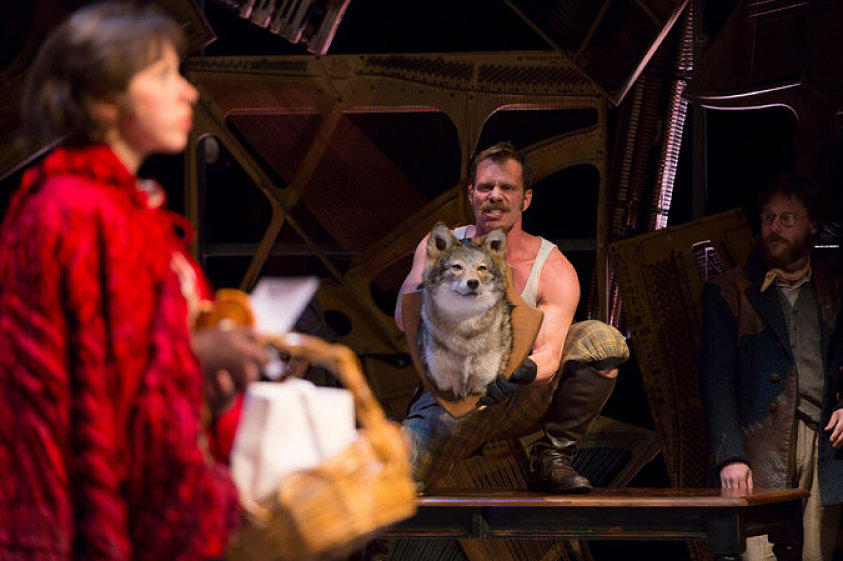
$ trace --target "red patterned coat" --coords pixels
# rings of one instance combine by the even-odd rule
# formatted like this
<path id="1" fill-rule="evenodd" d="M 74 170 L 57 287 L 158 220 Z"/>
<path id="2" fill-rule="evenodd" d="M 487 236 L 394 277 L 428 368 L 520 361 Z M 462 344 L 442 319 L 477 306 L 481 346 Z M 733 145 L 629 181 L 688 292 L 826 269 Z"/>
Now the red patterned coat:
<path id="1" fill-rule="evenodd" d="M 188 294 L 203 294 L 206 288 L 174 228 L 185 220 L 159 207 L 161 196 L 144 193 L 135 178 L 106 146 L 55 149 L 40 165 L 27 171 L 0 230 L 0 560 L 195 560 L 220 555 L 237 517 L 236 492 L 225 469 L 208 461 L 198 445 L 202 375 L 190 345 Z"/>

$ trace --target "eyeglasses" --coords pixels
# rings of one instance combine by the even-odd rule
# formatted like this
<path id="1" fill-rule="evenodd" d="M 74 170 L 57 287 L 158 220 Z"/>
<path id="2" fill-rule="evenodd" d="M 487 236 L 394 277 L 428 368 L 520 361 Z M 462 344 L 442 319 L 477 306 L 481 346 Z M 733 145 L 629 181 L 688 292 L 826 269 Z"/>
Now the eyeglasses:
<path id="1" fill-rule="evenodd" d="M 762 224 L 767 225 L 771 225 L 777 216 L 781 225 L 788 228 L 794 226 L 797 221 L 808 216 L 809 215 L 797 215 L 791 212 L 787 212 L 776 214 L 768 211 L 761 214 L 760 217 Z"/>

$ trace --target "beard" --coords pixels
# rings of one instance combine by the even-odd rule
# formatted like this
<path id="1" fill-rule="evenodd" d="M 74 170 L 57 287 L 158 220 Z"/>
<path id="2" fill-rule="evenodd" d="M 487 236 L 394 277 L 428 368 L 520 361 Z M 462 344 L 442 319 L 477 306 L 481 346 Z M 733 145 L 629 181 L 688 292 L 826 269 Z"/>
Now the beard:
<path id="1" fill-rule="evenodd" d="M 790 241 L 771 232 L 769 235 L 759 240 L 757 245 L 766 264 L 771 268 L 780 268 L 786 270 L 792 265 L 804 258 L 809 254 L 812 247 L 812 241 L 810 235 Z M 772 249 L 773 242 L 779 242 L 782 247 L 777 248 L 776 253 Z"/>

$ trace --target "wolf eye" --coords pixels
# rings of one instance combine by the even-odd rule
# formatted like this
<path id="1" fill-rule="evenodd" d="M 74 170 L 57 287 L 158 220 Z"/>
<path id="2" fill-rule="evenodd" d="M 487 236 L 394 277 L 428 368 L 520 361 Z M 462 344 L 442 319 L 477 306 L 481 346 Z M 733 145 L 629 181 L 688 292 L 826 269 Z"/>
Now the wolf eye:
<path id="1" fill-rule="evenodd" d="M 452 264 L 451 267 L 452 270 L 456 272 L 462 271 L 463 267 L 461 265 L 457 264 Z"/>
<path id="2" fill-rule="evenodd" d="M 478 271 L 485 271 L 487 270 L 487 266 L 485 265 L 479 265 L 477 268 Z"/>

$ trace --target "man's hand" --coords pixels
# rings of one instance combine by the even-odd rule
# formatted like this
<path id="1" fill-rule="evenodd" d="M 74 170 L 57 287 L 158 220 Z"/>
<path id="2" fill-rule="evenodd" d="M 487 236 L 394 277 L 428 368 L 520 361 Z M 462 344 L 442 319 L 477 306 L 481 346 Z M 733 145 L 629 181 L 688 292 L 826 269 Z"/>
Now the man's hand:
<path id="1" fill-rule="evenodd" d="M 843 444 L 843 409 L 837 409 L 832 414 L 829 423 L 824 428 L 825 431 L 830 431 L 829 439 L 833 447 L 840 448 Z"/>
<path id="2" fill-rule="evenodd" d="M 720 470 L 721 487 L 725 489 L 737 489 L 751 491 L 753 488 L 752 471 L 749 465 L 743 462 L 738 461 L 725 464 Z"/>
<path id="3" fill-rule="evenodd" d="M 212 327 L 194 332 L 192 340 L 192 347 L 199 360 L 203 370 L 205 380 L 204 389 L 205 399 L 212 413 L 218 414 L 226 410 L 233 402 L 236 395 L 250 383 L 258 379 L 261 369 L 268 361 L 267 354 L 251 327 L 238 327 L 231 329 L 222 329 L 218 327 Z"/>
<path id="4" fill-rule="evenodd" d="M 478 405 L 485 406 L 493 405 L 502 401 L 519 387 L 524 385 L 528 385 L 535 380 L 537 373 L 537 364 L 527 356 L 519 367 L 514 370 L 511 376 L 508 380 L 502 375 L 498 375 L 494 381 L 487 385 L 486 394 L 478 400 Z"/>

